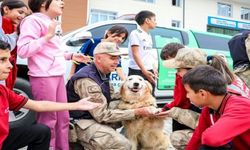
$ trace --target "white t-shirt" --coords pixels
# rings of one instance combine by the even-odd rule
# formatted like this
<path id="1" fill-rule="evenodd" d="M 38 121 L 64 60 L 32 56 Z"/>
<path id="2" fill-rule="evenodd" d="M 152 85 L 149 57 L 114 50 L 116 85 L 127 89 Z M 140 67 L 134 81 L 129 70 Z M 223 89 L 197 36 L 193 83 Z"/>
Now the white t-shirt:
<path id="1" fill-rule="evenodd" d="M 152 52 L 156 50 L 152 49 L 153 44 L 151 35 L 140 28 L 139 28 L 135 30 L 134 30 L 130 33 L 128 47 L 128 52 L 130 60 L 129 67 L 129 68 L 134 69 L 140 70 L 139 66 L 136 63 L 133 57 L 131 49 L 131 46 L 136 45 L 140 46 L 139 47 L 139 55 L 145 68 L 145 69 L 149 70 L 153 69 L 154 60 L 153 55 L 154 52 Z"/>

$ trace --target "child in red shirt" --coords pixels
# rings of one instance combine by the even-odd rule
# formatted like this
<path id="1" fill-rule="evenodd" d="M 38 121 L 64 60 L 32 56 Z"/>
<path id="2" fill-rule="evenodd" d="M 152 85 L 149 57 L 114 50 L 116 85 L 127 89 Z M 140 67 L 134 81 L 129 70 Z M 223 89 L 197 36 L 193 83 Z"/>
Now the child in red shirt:
<path id="1" fill-rule="evenodd" d="M 243 96 L 243 97 L 250 98 L 250 91 L 244 82 L 237 76 L 231 72 L 228 66 L 225 62 L 223 58 L 220 56 L 215 56 L 209 56 L 208 59 L 209 65 L 213 66 L 213 67 L 221 72 L 227 81 L 228 86 L 227 87 L 227 91 L 230 93 Z M 207 107 L 206 107 L 202 109 L 202 112 L 200 116 L 198 125 L 193 134 L 193 135 L 186 148 L 186 150 L 193 150 L 198 149 L 201 144 L 201 137 L 204 130 L 214 124 L 214 120 L 218 120 L 218 117 L 214 116 L 211 112 L 211 110 Z M 212 121 L 211 119 L 212 115 L 214 117 Z"/>
<path id="2" fill-rule="evenodd" d="M 210 66 L 199 66 L 187 72 L 184 76 L 183 81 L 184 85 L 187 92 L 187 96 L 196 106 L 200 107 L 204 107 L 199 123 L 204 121 L 204 123 L 199 124 L 196 130 L 197 131 L 199 130 L 201 137 L 201 143 L 193 145 L 188 148 L 194 150 L 200 148 L 204 150 L 209 149 L 231 149 L 248 150 L 250 147 L 250 121 L 249 117 L 250 109 L 250 103 L 249 99 L 244 97 L 230 94 L 227 91 L 227 81 L 222 73 Z M 193 138 L 194 137 L 198 134 L 194 134 Z"/>

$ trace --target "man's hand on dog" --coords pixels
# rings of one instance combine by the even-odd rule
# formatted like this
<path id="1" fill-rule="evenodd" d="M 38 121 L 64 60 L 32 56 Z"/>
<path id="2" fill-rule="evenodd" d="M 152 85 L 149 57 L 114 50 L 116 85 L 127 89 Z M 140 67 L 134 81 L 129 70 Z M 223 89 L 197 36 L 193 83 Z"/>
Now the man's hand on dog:
<path id="1" fill-rule="evenodd" d="M 149 107 L 144 107 L 135 109 L 135 115 L 138 116 L 148 117 L 151 116 L 158 116 L 158 114 L 160 114 L 161 109 L 156 108 L 156 107 L 151 106 Z"/>

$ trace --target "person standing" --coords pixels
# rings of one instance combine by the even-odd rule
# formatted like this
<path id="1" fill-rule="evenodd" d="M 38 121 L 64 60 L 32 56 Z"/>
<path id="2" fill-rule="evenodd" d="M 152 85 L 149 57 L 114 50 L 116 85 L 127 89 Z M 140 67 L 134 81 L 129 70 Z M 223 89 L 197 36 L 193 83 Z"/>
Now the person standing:
<path id="1" fill-rule="evenodd" d="M 33 98 L 40 100 L 47 99 L 58 102 L 66 102 L 67 100 L 66 90 L 64 80 L 64 75 L 66 71 L 66 67 L 65 60 L 70 60 L 71 59 L 78 62 L 85 62 L 89 61 L 89 57 L 80 54 L 65 53 L 59 37 L 55 35 L 56 28 L 59 24 L 55 20 L 55 18 L 63 14 L 64 3 L 63 0 L 29 0 L 28 3 L 29 7 L 33 13 L 33 14 L 24 18 L 20 25 L 20 33 L 19 38 L 17 42 L 17 52 L 20 57 L 28 59 L 28 65 L 29 71 L 28 73 L 32 90 Z M 69 122 L 69 115 L 68 111 L 62 111 L 60 112 L 51 112 L 37 113 L 37 122 L 44 124 L 50 127 L 51 131 L 51 140 L 50 145 L 53 149 L 58 150 L 68 150 L 69 148 L 68 140 Z"/>
<path id="2" fill-rule="evenodd" d="M 129 39 L 129 43 L 128 45 L 130 62 L 129 63 L 129 71 L 128 75 L 139 75 L 150 82 L 154 90 L 155 84 L 155 77 L 157 76 L 157 72 L 155 68 L 154 67 L 154 63 L 155 61 L 153 57 L 153 48 L 152 50 L 153 45 L 152 38 L 149 32 L 156 27 L 156 17 L 154 13 L 150 11 L 145 10 L 140 12 L 135 16 L 135 20 L 139 26 L 138 29 L 133 30 L 130 34 Z M 154 91 L 153 89 L 153 93 L 154 95 Z"/>

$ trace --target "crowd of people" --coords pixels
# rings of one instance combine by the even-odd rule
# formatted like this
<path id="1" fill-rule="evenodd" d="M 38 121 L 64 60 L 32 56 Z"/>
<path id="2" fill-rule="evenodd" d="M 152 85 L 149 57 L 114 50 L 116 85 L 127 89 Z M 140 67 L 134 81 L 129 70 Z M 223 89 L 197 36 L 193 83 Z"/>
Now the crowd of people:
<path id="1" fill-rule="evenodd" d="M 81 48 L 79 53 L 67 53 L 56 34 L 56 27 L 60 24 L 54 19 L 63 13 L 64 4 L 63 0 L 29 0 L 27 5 L 21 0 L 3 0 L 1 5 L 0 34 L 0 95 L 1 101 L 0 108 L 0 149 L 7 150 L 14 150 L 28 145 L 28 150 L 69 150 L 69 118 L 72 118 L 75 140 L 86 149 L 93 150 L 107 150 L 111 149 L 130 150 L 131 144 L 124 135 L 116 131 L 122 121 L 151 116 L 160 117 L 173 117 L 172 131 L 170 138 L 171 144 L 177 149 L 185 149 L 192 150 L 199 149 L 203 150 L 228 149 L 246 150 L 250 148 L 250 120 L 248 116 L 250 112 L 249 70 L 250 66 L 250 31 L 244 32 L 233 37 L 228 43 L 233 61 L 234 71 L 231 71 L 225 58 L 216 54 L 211 56 L 207 55 L 205 51 L 197 48 L 189 48 L 179 43 L 167 43 L 162 49 L 160 56 L 164 67 L 176 69 L 174 93 L 173 101 L 165 105 L 160 112 L 156 113 L 152 107 L 144 107 L 128 110 L 121 110 L 114 107 L 116 101 L 121 98 L 119 94 L 115 93 L 109 78 L 111 72 L 116 71 L 122 80 L 126 80 L 126 75 L 122 72 L 120 58 L 123 53 L 119 50 L 119 45 L 128 39 L 129 61 L 128 75 L 139 75 L 150 82 L 154 90 L 158 74 L 152 54 L 153 50 L 153 44 L 150 31 L 156 27 L 156 16 L 153 12 L 146 10 L 141 11 L 135 16 L 135 20 L 140 27 L 129 34 L 125 27 L 118 25 L 114 26 L 107 30 L 103 37 L 97 37 L 86 42 Z M 18 69 L 16 63 L 17 55 L 28 60 L 28 74 L 34 100 L 29 99 L 12 91 L 15 84 Z M 9 129 L 8 120 L 9 111 L 18 110 L 23 107 L 38 112 L 36 116 L 37 123 L 31 125 Z M 65 88 L 64 77 L 66 69 L 65 60 L 72 60 L 72 69 Z"/>

